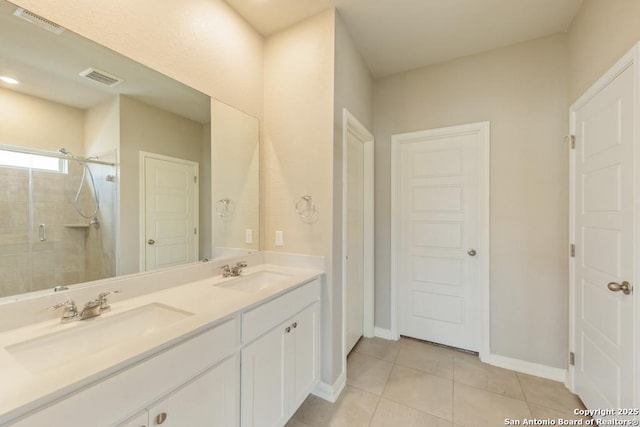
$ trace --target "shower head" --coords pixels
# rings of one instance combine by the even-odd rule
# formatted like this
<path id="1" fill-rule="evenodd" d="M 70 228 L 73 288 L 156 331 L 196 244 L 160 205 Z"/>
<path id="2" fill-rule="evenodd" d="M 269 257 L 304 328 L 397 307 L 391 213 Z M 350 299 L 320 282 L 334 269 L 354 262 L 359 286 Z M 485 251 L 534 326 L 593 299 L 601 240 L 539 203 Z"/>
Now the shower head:
<path id="1" fill-rule="evenodd" d="M 62 154 L 66 156 L 72 157 L 72 154 L 64 148 L 61 148 L 57 150 L 60 154 Z"/>

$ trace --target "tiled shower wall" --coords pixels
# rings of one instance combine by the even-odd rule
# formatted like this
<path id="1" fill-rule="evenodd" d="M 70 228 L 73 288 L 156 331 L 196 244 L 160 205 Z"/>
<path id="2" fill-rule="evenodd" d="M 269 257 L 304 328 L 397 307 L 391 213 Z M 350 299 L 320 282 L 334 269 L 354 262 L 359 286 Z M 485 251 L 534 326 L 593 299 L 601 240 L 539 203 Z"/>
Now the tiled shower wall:
<path id="1" fill-rule="evenodd" d="M 115 175 L 115 166 L 91 165 L 96 183 L 100 205 L 98 216 L 100 227 L 86 227 L 90 220 L 79 215 L 74 207 L 74 198 L 80 183 L 83 168 L 77 161 L 68 161 L 68 174 L 18 168 L 0 167 L 0 297 L 114 276 L 115 272 L 115 232 L 116 186 L 115 181 L 106 181 L 106 175 Z M 90 181 L 88 175 L 79 200 L 84 213 L 91 213 L 94 209 Z M 41 223 L 46 230 L 46 239 L 41 241 L 40 228 Z"/>

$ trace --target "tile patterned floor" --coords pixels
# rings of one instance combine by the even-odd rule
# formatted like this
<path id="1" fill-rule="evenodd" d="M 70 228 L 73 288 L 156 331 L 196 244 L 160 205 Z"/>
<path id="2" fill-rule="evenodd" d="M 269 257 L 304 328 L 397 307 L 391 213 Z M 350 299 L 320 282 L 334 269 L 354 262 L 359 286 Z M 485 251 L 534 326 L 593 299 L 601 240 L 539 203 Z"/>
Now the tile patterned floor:
<path id="1" fill-rule="evenodd" d="M 491 366 L 483 363 L 474 355 L 403 337 L 400 341 L 389 341 L 377 338 L 369 339 L 362 338 L 348 358 L 348 371 L 347 386 L 336 403 L 332 404 L 314 396 L 307 398 L 286 427 L 362 426 L 383 427 L 487 427 L 504 426 L 506 418 L 517 420 L 528 419 L 577 419 L 571 412 L 576 408 L 584 408 L 580 400 L 560 383 Z"/>

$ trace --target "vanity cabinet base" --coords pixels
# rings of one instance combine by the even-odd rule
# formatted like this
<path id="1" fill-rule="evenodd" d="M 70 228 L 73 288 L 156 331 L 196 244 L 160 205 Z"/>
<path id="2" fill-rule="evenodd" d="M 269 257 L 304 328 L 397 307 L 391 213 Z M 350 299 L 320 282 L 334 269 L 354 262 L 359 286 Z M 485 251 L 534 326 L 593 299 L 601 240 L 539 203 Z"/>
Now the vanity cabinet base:
<path id="1" fill-rule="evenodd" d="M 242 349 L 241 390 L 241 427 L 266 427 L 283 426 L 295 412 L 319 381 L 319 302 L 319 282 L 315 281 L 300 288 L 297 295 L 306 299 L 315 294 L 315 302 L 279 324 Z M 282 313 L 279 311 L 270 309 L 269 305 L 279 306 L 281 301 L 276 300 L 257 309 L 262 312 Z M 250 317 L 254 317 L 250 312 L 246 314 Z M 295 307 L 295 301 L 289 301 Z"/>

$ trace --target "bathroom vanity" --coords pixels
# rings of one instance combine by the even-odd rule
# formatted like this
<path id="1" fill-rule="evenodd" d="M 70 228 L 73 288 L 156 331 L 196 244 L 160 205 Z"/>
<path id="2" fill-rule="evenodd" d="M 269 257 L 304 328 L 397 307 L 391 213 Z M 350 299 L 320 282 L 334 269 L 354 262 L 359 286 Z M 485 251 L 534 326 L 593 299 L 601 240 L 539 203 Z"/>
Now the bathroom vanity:
<path id="1" fill-rule="evenodd" d="M 322 271 L 269 264 L 252 265 L 238 277 L 211 276 L 194 280 L 212 268 L 201 264 L 182 268 L 186 282 L 163 289 L 126 298 L 127 289 L 112 297 L 110 311 L 92 319 L 61 324 L 58 316 L 0 333 L 0 425 L 21 427 L 66 426 L 236 426 L 271 426 L 284 424 L 319 382 L 319 306 Z M 140 276 L 150 284 L 153 275 L 162 280 L 162 271 Z M 58 303 L 67 296 L 53 295 Z M 93 292 L 106 290 L 98 287 Z"/>

